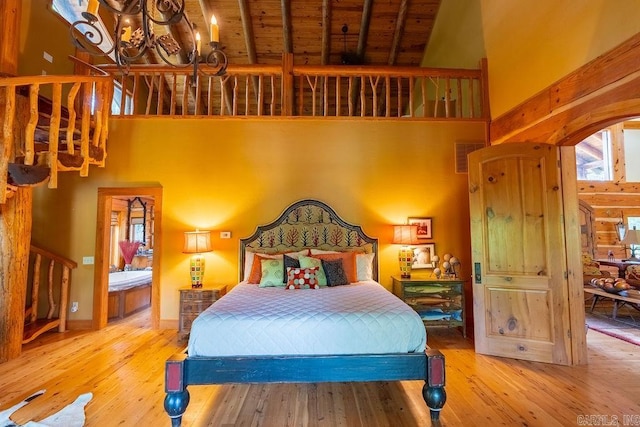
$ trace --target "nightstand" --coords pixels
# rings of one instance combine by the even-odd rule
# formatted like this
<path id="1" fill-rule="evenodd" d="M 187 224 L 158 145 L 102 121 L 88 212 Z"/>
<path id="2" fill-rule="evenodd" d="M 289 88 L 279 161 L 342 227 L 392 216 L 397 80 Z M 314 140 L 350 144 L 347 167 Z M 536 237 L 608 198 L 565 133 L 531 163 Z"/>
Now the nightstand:
<path id="1" fill-rule="evenodd" d="M 459 279 L 435 278 L 402 278 L 398 276 L 392 276 L 393 284 L 393 293 L 414 309 L 421 317 L 425 326 L 461 327 L 463 335 L 466 338 L 466 317 L 464 305 L 464 281 Z"/>
<path id="2" fill-rule="evenodd" d="M 181 340 L 188 338 L 191 328 L 192 323 L 198 315 L 226 293 L 226 285 L 216 287 L 207 287 L 199 288 L 185 287 L 179 289 L 180 294 L 179 323 L 178 338 Z"/>

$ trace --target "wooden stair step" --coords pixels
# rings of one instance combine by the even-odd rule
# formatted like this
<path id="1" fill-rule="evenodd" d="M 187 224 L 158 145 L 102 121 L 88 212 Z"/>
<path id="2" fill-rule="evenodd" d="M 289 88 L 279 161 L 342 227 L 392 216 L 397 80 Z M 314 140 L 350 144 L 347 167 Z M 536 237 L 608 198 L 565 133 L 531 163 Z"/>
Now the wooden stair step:
<path id="1" fill-rule="evenodd" d="M 61 321 L 57 318 L 47 319 L 38 319 L 34 322 L 24 324 L 23 340 L 22 343 L 25 344 L 30 342 L 37 338 L 40 335 L 45 332 L 59 327 Z"/>

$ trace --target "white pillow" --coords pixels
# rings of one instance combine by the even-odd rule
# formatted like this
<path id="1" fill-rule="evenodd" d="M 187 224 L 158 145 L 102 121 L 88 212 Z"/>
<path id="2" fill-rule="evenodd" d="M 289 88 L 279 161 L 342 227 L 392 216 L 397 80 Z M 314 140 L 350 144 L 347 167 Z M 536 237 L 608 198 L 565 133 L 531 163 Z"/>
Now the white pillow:
<path id="1" fill-rule="evenodd" d="M 331 254 L 340 253 L 339 251 L 329 250 L 314 249 L 310 249 L 311 255 L 326 254 Z"/>
<path id="2" fill-rule="evenodd" d="M 245 256 L 244 269 L 243 280 L 247 280 L 251 274 L 254 258 L 256 253 L 265 258 L 276 259 L 282 255 L 273 255 L 245 250 Z"/>
<path id="3" fill-rule="evenodd" d="M 356 258 L 357 278 L 358 281 L 364 281 L 373 280 L 373 263 L 374 253 L 369 253 L 367 254 L 356 254 Z"/>
<path id="4" fill-rule="evenodd" d="M 283 258 L 283 253 L 274 254 L 270 254 L 252 251 L 247 249 L 245 251 L 243 280 L 247 280 L 251 274 L 254 258 L 256 253 L 265 258 L 274 259 Z M 306 249 L 296 252 L 286 253 L 289 257 L 297 259 L 299 256 L 308 254 L 308 250 Z"/>

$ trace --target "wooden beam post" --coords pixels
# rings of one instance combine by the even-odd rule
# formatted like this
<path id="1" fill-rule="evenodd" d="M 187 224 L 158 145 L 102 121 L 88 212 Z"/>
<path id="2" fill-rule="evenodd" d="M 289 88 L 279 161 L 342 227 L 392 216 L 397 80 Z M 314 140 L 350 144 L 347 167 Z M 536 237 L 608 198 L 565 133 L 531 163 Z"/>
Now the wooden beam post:
<path id="1" fill-rule="evenodd" d="M 0 3 L 0 26 L 3 34 L 2 43 L 0 43 L 0 76 L 5 75 L 14 76 L 17 74 L 18 64 L 17 65 L 18 57 L 20 29 L 20 18 L 22 7 L 22 0 L 2 0 Z"/>
<path id="2" fill-rule="evenodd" d="M 31 236 L 32 204 L 32 187 L 18 187 L 14 196 L 8 199 L 6 203 L 0 206 L 0 250 L 3 254 L 0 258 L 0 363 L 18 357 L 21 353 L 23 335 L 28 269 L 29 251 Z"/>
<path id="3" fill-rule="evenodd" d="M 0 206 L 0 271 L 0 363 L 19 356 L 21 352 L 25 310 L 27 280 L 32 214 L 32 187 L 18 187 L 14 195 Z M 0 26 L 3 30 L 3 39 L 0 45 L 0 74 L 9 75 L 17 75 L 20 14 L 22 9 L 22 0 L 3 0 L 0 4 Z M 0 161 L 4 163 L 14 160 L 14 139 L 3 134 L 0 138 L 0 151 L 3 157 Z M 6 189 L 4 184 L 0 190 L 4 193 Z"/>

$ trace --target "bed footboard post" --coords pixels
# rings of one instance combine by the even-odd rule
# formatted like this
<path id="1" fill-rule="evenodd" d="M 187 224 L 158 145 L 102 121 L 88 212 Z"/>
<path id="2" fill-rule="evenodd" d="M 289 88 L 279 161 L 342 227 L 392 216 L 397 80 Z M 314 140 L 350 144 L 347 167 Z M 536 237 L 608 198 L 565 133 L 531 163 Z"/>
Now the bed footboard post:
<path id="1" fill-rule="evenodd" d="M 426 350 L 427 368 L 427 376 L 425 384 L 423 388 L 423 397 L 430 411 L 431 421 L 439 421 L 440 412 L 446 401 L 446 393 L 444 388 L 445 382 L 445 365 L 444 356 L 439 350 Z"/>
<path id="2" fill-rule="evenodd" d="M 165 410 L 171 419 L 172 427 L 180 427 L 183 415 L 189 403 L 190 398 L 188 390 L 186 388 L 184 379 L 186 354 L 180 353 L 173 356 L 166 361 L 165 368 L 165 388 L 166 396 L 164 402 L 164 406 Z"/>

